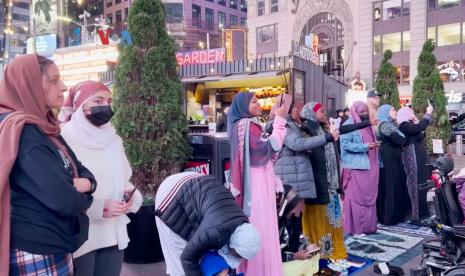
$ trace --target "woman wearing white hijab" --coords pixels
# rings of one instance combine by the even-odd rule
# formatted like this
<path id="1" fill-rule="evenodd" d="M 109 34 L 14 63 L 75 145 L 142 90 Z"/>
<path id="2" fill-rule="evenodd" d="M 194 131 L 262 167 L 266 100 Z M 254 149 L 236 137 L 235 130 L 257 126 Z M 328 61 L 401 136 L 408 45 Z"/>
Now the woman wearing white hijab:
<path id="1" fill-rule="evenodd" d="M 125 154 L 123 144 L 121 139 L 109 122 L 113 114 L 110 106 L 112 97 L 109 89 L 103 83 L 92 81 L 86 81 L 76 85 L 72 88 L 59 116 L 63 123 L 61 134 L 80 160 L 94 175 L 98 184 L 91 207 L 87 211 L 90 221 L 88 240 L 73 255 L 76 276 L 107 275 L 120 275 L 123 258 L 123 250 L 127 247 L 129 240 L 127 232 L 127 225 L 130 221 L 126 214 L 130 212 L 137 212 L 142 204 L 142 196 L 129 181 L 132 173 L 129 163 Z"/>

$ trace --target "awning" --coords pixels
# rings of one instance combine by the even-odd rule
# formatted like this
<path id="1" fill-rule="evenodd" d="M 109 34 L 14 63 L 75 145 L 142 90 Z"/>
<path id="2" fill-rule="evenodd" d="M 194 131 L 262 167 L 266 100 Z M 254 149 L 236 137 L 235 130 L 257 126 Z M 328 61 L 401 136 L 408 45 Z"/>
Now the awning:
<path id="1" fill-rule="evenodd" d="M 184 83 L 201 83 L 205 82 L 216 81 L 220 79 L 222 77 L 220 76 L 203 76 L 199 77 L 196 77 L 184 78 L 181 80 L 183 84 Z"/>
<path id="2" fill-rule="evenodd" d="M 289 74 L 288 70 L 282 70 L 280 71 L 252 72 L 250 73 L 239 73 L 231 74 L 220 76 L 210 76 L 191 78 L 183 78 L 182 81 L 184 83 L 205 83 L 205 89 L 225 88 L 238 87 L 246 87 L 269 86 L 287 86 L 289 79 Z"/>

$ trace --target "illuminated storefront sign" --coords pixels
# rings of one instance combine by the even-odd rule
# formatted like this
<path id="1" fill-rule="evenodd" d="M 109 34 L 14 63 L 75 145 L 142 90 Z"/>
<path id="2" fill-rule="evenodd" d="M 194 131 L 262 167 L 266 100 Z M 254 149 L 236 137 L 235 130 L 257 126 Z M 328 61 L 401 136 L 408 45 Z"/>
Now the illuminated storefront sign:
<path id="1" fill-rule="evenodd" d="M 59 68 L 65 84 L 70 86 L 82 81 L 89 80 L 99 80 L 99 74 L 109 71 L 108 64 L 117 62 L 119 53 L 117 45 L 98 46 L 92 45 L 83 45 L 74 47 L 58 49 L 53 58 L 53 59 Z"/>
<path id="2" fill-rule="evenodd" d="M 199 51 L 181 52 L 177 52 L 176 57 L 177 62 L 180 66 L 182 65 L 197 64 L 202 64 L 222 62 L 225 60 L 225 48 L 217 48 L 219 49 L 203 50 Z"/>

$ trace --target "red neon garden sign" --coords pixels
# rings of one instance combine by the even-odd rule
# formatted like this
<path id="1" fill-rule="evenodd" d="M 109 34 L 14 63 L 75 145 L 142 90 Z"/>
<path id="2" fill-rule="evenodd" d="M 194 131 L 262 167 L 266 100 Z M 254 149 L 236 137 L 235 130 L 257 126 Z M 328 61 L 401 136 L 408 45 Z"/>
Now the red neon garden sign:
<path id="1" fill-rule="evenodd" d="M 177 62 L 180 66 L 182 65 L 197 64 L 202 64 L 222 62 L 225 60 L 225 48 L 216 48 L 218 49 L 202 50 L 198 51 L 182 52 L 177 52 L 176 57 Z"/>

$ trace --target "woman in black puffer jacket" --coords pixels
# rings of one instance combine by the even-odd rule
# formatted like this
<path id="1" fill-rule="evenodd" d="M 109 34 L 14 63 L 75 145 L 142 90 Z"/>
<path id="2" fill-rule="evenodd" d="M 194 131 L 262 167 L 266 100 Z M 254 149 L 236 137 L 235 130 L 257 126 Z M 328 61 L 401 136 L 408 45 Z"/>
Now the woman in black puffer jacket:
<path id="1" fill-rule="evenodd" d="M 214 176 L 206 176 L 191 172 L 186 172 L 169 176 L 158 189 L 155 202 L 155 209 L 156 221 L 167 269 L 167 274 L 177 276 L 187 275 L 192 276 L 202 276 L 199 264 L 200 259 L 209 251 L 217 251 L 219 255 L 223 257 L 231 268 L 236 268 L 240 263 L 242 259 L 250 259 L 254 257 L 260 246 L 260 238 L 256 229 L 252 226 L 230 192 Z"/>

